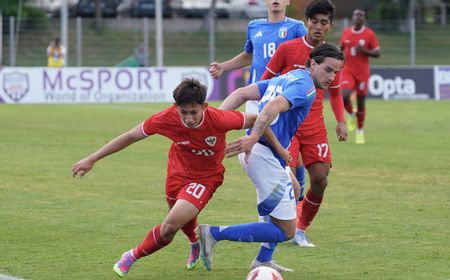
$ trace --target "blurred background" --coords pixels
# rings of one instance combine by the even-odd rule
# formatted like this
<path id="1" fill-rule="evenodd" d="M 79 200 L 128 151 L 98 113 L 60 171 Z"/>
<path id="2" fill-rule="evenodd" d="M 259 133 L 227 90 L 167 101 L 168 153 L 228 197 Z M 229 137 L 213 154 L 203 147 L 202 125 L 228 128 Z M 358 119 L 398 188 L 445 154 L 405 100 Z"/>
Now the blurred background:
<path id="1" fill-rule="evenodd" d="M 0 3 L 2 35 L 0 41 L 0 64 L 4 66 L 47 66 L 46 48 L 52 39 L 61 36 L 68 50 L 67 66 L 137 66 L 135 58 L 140 57 L 141 64 L 145 66 L 207 66 L 213 60 L 223 61 L 232 57 L 243 50 L 246 34 L 246 28 L 249 20 L 266 16 L 265 0 L 170 0 L 162 1 L 162 18 L 159 24 L 155 17 L 155 0 L 63 0 L 2 0 Z M 350 19 L 354 8 L 361 8 L 366 11 L 367 23 L 376 33 L 380 41 L 382 52 L 381 58 L 373 61 L 373 65 L 450 65 L 450 0 L 334 0 L 336 15 L 333 29 L 327 40 L 337 44 L 343 28 L 351 23 Z M 304 19 L 304 9 L 308 1 L 291 0 L 287 15 L 293 18 Z M 61 16 L 61 7 L 67 3 L 67 15 Z M 162 33 L 160 41 L 158 37 L 158 26 L 161 26 Z"/>

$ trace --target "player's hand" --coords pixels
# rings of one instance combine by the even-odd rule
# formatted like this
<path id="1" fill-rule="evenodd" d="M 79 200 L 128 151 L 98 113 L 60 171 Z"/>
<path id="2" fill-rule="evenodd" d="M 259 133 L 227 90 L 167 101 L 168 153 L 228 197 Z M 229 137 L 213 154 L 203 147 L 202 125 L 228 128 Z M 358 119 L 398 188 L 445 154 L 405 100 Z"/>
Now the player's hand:
<path id="1" fill-rule="evenodd" d="M 356 51 L 361 53 L 365 53 L 365 49 L 366 50 L 363 46 L 359 45 L 358 44 L 355 48 Z"/>
<path id="2" fill-rule="evenodd" d="M 209 71 L 211 75 L 214 79 L 218 79 L 222 74 L 224 70 L 222 65 L 221 64 L 217 62 L 212 62 L 210 66 Z"/>
<path id="3" fill-rule="evenodd" d="M 246 153 L 245 158 L 245 162 L 248 163 L 248 159 L 250 155 L 252 149 L 254 145 L 257 141 L 259 139 L 256 139 L 250 136 L 243 136 L 238 139 L 227 144 L 226 151 L 225 149 L 225 154 L 226 158 L 235 156 L 241 153 Z"/>
<path id="4" fill-rule="evenodd" d="M 96 162 L 88 158 L 86 158 L 79 161 L 72 166 L 72 176 L 75 177 L 78 175 L 81 177 L 82 177 L 88 172 L 91 170 L 95 163 Z"/>
<path id="5" fill-rule="evenodd" d="M 336 129 L 337 139 L 340 141 L 346 141 L 347 139 L 347 127 L 345 122 L 339 122 L 337 125 Z"/>
<path id="6" fill-rule="evenodd" d="M 287 150 L 285 149 L 281 149 L 283 150 L 277 151 L 278 155 L 282 157 L 282 159 L 286 162 L 286 166 L 289 166 L 292 161 L 292 157 L 291 153 Z"/>

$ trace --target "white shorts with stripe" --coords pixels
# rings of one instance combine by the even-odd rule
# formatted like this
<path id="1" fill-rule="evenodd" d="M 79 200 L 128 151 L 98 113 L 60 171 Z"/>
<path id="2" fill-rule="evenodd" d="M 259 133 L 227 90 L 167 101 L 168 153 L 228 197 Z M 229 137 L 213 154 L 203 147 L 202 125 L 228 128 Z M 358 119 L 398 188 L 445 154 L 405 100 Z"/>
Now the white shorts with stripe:
<path id="1" fill-rule="evenodd" d="M 260 217 L 269 215 L 280 220 L 291 220 L 296 219 L 296 208 L 291 179 L 289 175 L 289 167 L 282 167 L 280 163 L 269 148 L 261 144 L 256 143 L 253 148 L 248 161 L 248 165 L 245 161 L 245 154 L 239 154 L 239 160 L 244 169 L 256 188 L 257 198 L 257 206 Z"/>

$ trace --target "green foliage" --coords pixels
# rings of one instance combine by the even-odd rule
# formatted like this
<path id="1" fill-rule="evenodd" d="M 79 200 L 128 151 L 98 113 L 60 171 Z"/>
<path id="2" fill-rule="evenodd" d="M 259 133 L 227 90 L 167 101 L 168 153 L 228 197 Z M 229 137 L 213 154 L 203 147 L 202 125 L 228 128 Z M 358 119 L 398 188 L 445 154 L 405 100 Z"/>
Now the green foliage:
<path id="1" fill-rule="evenodd" d="M 28 279 L 113 279 L 112 266 L 124 251 L 133 247 L 144 238 L 151 227 L 161 222 L 167 211 L 164 195 L 164 179 L 169 142 L 160 136 L 153 136 L 97 163 L 93 170 L 82 179 L 71 177 L 71 165 L 108 141 L 170 104 L 94 104 L 90 105 L 0 105 L 0 234 L 1 238 L 0 273 Z M 448 102 L 422 101 L 380 101 L 369 100 L 367 104 L 366 145 L 355 145 L 351 134 L 348 142 L 338 143 L 334 135 L 335 122 L 329 104 L 324 104 L 333 160 L 326 196 L 319 213 L 309 231 L 309 236 L 318 248 L 302 249 L 281 243 L 274 258 L 285 266 L 294 268 L 297 272 L 285 275 L 286 280 L 302 279 L 335 280 L 385 279 L 408 280 L 448 279 L 450 274 L 448 236 L 450 184 L 450 151 L 447 146 L 450 133 Z M 188 252 L 187 240 L 180 232 L 172 244 L 151 256 L 144 258 L 133 267 L 126 279 L 213 279 L 242 280 L 248 272 L 248 266 L 258 251 L 258 244 L 223 242 L 216 249 L 213 271 L 209 272 L 200 266 L 195 271 L 186 271 L 184 266 Z M 201 223 L 222 224 L 249 222 L 257 220 L 254 189 L 236 159 L 225 159 L 227 170 L 224 183 L 199 217 Z M 237 138 L 242 132 L 229 134 L 228 140 Z"/>
<path id="2" fill-rule="evenodd" d="M 381 1 L 377 1 L 376 5 L 373 6 L 373 11 L 370 11 L 371 16 L 372 18 L 383 19 L 393 19 L 404 18 L 406 17 L 407 5 L 398 1 L 392 0 L 379 0 Z"/>
<path id="3" fill-rule="evenodd" d="M 24 25 L 23 27 L 32 29 L 35 28 L 42 28 L 48 26 L 48 19 L 45 13 L 41 10 L 34 7 L 27 6 L 26 3 L 30 0 L 24 0 L 20 16 L 22 20 Z M 4 19 L 8 17 L 13 16 L 17 18 L 19 15 L 19 1 L 15 0 L 2 0 L 0 3 L 0 11 Z M 7 20 L 3 30 L 8 30 L 6 25 L 10 23 Z"/>

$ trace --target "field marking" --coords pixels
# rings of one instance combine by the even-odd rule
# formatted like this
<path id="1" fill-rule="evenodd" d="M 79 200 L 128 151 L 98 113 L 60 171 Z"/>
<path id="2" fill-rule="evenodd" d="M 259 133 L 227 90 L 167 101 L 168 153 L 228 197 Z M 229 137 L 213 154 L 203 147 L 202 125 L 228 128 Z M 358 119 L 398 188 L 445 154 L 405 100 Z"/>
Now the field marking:
<path id="1" fill-rule="evenodd" d="M 20 278 L 8 275 L 2 274 L 0 274 L 0 280 L 25 280 L 24 278 Z"/>

